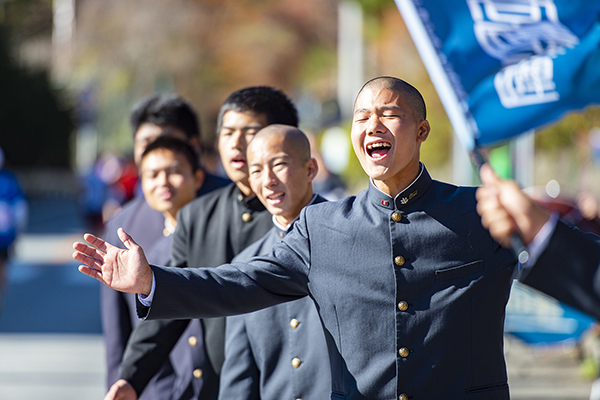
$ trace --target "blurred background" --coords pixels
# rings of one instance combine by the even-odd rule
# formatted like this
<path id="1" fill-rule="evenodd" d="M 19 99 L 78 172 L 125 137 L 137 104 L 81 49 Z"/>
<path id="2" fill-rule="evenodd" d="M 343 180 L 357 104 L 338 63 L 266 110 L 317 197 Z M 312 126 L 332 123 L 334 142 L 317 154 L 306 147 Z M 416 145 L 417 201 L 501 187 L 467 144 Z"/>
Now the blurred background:
<path id="1" fill-rule="evenodd" d="M 355 95 L 365 80 L 378 75 L 398 76 L 418 87 L 426 99 L 432 132 L 422 150 L 422 159 L 434 178 L 459 184 L 478 184 L 465 152 L 453 138 L 452 128 L 393 0 L 169 0 L 0 0 L 0 147 L 3 151 L 3 169 L 14 173 L 27 205 L 7 268 L 6 281 L 0 312 L 0 399 L 53 398 L 102 398 L 104 391 L 104 373 L 97 283 L 79 274 L 70 259 L 72 243 L 85 231 L 100 231 L 102 220 L 132 196 L 137 174 L 131 162 L 133 142 L 128 120 L 129 109 L 137 99 L 156 91 L 178 93 L 190 101 L 200 114 L 207 167 L 219 172 L 218 159 L 214 151 L 216 115 L 221 104 L 231 92 L 247 86 L 272 85 L 289 94 L 299 108 L 301 127 L 313 134 L 328 169 L 343 179 L 350 195 L 366 187 L 368 182 L 349 144 L 350 116 Z M 537 133 L 490 150 L 490 160 L 504 177 L 515 177 L 543 201 L 573 213 L 574 222 L 597 220 L 600 187 L 600 107 L 590 106 L 584 112 L 571 114 Z M 571 395 L 519 394 L 519 383 L 527 388 L 540 386 L 535 379 L 512 382 L 513 398 L 585 398 L 597 369 L 596 361 L 585 364 L 581 353 L 568 347 L 556 364 L 572 366 L 568 382 L 560 383 Z M 509 371 L 537 366 L 528 359 L 512 364 L 509 356 Z M 556 382 L 556 378 L 546 371 L 541 378 Z M 529 345 L 533 359 L 548 351 L 535 353 Z M 533 368 L 524 375 L 535 377 Z"/>

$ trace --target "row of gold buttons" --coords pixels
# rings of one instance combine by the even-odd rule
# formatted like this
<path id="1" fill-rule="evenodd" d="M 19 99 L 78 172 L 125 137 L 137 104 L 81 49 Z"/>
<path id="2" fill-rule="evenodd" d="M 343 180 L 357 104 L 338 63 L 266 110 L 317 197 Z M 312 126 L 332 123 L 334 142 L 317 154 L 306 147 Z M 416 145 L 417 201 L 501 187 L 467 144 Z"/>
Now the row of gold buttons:
<path id="1" fill-rule="evenodd" d="M 394 263 L 398 266 L 403 266 L 405 263 L 405 258 L 401 256 L 396 256 L 394 259 Z M 408 348 L 404 347 L 399 349 L 399 355 L 404 358 L 408 357 L 410 352 Z M 402 214 L 396 211 L 392 213 L 392 220 L 395 222 L 400 222 L 402 219 Z M 398 304 L 398 309 L 401 311 L 406 311 L 408 308 L 408 303 L 405 301 L 400 301 Z M 398 400 L 408 400 L 408 396 L 403 393 L 399 395 Z"/>

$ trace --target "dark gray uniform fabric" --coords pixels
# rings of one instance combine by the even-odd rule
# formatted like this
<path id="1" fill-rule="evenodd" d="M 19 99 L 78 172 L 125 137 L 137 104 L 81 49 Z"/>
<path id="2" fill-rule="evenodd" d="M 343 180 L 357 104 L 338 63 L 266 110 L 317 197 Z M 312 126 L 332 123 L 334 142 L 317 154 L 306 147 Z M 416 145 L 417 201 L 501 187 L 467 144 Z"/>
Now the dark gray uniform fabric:
<path id="1" fill-rule="evenodd" d="M 597 318 L 600 313 L 600 307 L 598 303 L 598 297 L 600 293 L 600 237 L 590 233 L 585 233 L 576 228 L 570 227 L 559 221 L 545 250 L 538 259 L 536 263 L 524 280 L 525 283 L 537 288 L 552 296 Z M 547 276 L 552 276 L 552 280 L 547 279 Z"/>
<path id="2" fill-rule="evenodd" d="M 331 368 L 332 389 L 331 399 L 437 399 L 503 400 L 510 399 L 503 350 L 503 323 L 515 262 L 512 251 L 500 248 L 483 227 L 475 209 L 475 188 L 458 187 L 432 180 L 424 168 L 417 180 L 393 199 L 373 186 L 356 196 L 333 203 L 322 203 L 303 210 L 292 231 L 265 256 L 255 258 L 249 263 L 237 263 L 214 269 L 185 270 L 153 266 L 157 287 L 151 309 L 145 308 L 138 301 L 138 315 L 150 318 L 197 316 L 207 317 L 246 312 L 309 295 L 314 301 L 325 329 Z M 552 288 L 563 284 L 578 305 L 581 301 L 574 292 L 586 290 L 585 296 L 600 308 L 600 301 L 575 274 L 557 279 L 540 263 L 528 277 L 528 283 L 539 288 L 542 281 Z"/>
<path id="3" fill-rule="evenodd" d="M 117 235 L 117 228 L 122 227 L 142 248 L 152 250 L 147 253 L 148 260 L 162 264 L 169 264 L 171 238 L 163 236 L 164 218 L 162 214 L 149 207 L 142 195 L 128 202 L 122 210 L 106 223 L 104 237 L 107 242 L 119 247 L 124 247 Z M 101 289 L 102 322 L 106 348 L 107 374 L 107 386 L 110 387 L 119 377 L 119 369 L 127 344 L 132 332 L 139 322 L 135 312 L 135 296 L 115 291 L 103 285 Z M 166 399 L 181 400 L 196 398 L 177 394 L 188 392 L 192 389 L 190 385 L 190 372 L 204 365 L 203 348 L 201 327 L 199 323 L 190 326 L 185 335 L 199 337 L 196 347 L 198 354 L 182 356 L 189 353 L 190 345 L 183 341 L 175 346 L 170 360 L 167 353 L 166 360 L 146 386 L 146 390 L 140 395 L 139 400 L 162 400 Z M 198 193 L 198 197 L 221 187 L 228 185 L 231 181 L 207 173 L 203 184 Z"/>
<path id="4" fill-rule="evenodd" d="M 234 183 L 195 200 L 181 209 L 178 215 L 178 223 L 173 239 L 171 250 L 171 264 L 178 267 L 189 266 L 198 266 L 213 267 L 231 261 L 233 257 L 250 244 L 261 238 L 272 226 L 271 216 L 255 196 L 245 199 Z M 120 377 L 131 383 L 138 393 L 146 384 L 153 374 L 166 359 L 170 350 L 173 346 L 181 337 L 190 322 L 189 319 L 142 321 L 132 335 L 120 372 Z M 218 377 L 224 358 L 224 348 L 225 318 L 213 318 L 201 321 L 204 338 L 205 357 L 208 362 L 200 369 L 194 370 L 195 382 L 204 382 L 199 399 L 216 399 L 218 395 Z"/>
<path id="5" fill-rule="evenodd" d="M 289 399 L 320 400 L 329 398 L 331 386 L 327 348 L 323 330 L 314 304 L 308 296 L 297 300 L 250 313 L 226 318 L 226 327 L 225 361 L 221 373 L 219 400 L 235 399 L 240 400 L 272 400 Z M 280 242 L 287 232 L 274 226 L 263 238 L 251 245 L 234 258 L 234 261 L 245 262 L 256 256 L 268 253 L 274 243 Z M 325 199 L 316 195 L 312 204 L 322 203 Z"/>
<path id="6" fill-rule="evenodd" d="M 135 295 L 122 293 L 101 285 L 101 313 L 106 352 L 107 374 L 107 388 L 113 385 L 118 378 L 118 371 L 128 339 L 139 320 L 135 316 Z M 139 196 L 127 203 L 120 212 L 108 221 L 105 226 L 104 239 L 108 242 L 124 249 L 124 247 L 117 235 L 117 230 L 120 226 L 135 239 L 137 243 L 144 248 L 150 248 L 163 236 L 164 218 L 162 214 L 150 208 L 143 197 Z M 141 400 L 153 400 L 148 393 Z"/>

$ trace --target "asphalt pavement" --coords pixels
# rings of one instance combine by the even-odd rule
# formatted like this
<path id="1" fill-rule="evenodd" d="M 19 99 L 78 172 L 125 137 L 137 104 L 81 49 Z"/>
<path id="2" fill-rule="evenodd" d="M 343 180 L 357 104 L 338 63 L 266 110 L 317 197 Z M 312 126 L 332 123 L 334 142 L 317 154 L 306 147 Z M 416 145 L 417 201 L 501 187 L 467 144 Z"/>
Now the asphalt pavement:
<path id="1" fill-rule="evenodd" d="M 32 201 L 29 228 L 19 240 L 15 255 L 9 266 L 9 283 L 0 317 L 0 400 L 60 400 L 102 399 L 105 393 L 104 378 L 104 350 L 101 335 L 99 304 L 99 284 L 94 280 L 79 273 L 75 262 L 71 261 L 72 241 L 81 239 L 81 235 L 87 228 L 76 200 L 55 198 Z M 591 381 L 583 377 L 578 350 L 568 346 L 543 347 L 526 345 L 515 338 L 507 337 L 506 352 L 512 400 L 588 400 Z"/>

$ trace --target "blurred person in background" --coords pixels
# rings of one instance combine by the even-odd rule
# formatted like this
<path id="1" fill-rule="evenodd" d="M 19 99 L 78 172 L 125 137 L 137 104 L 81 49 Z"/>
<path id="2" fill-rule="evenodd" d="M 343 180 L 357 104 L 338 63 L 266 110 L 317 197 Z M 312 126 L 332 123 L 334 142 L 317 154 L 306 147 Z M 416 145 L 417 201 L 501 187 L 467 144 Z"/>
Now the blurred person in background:
<path id="1" fill-rule="evenodd" d="M 344 182 L 340 177 L 329 170 L 319 149 L 316 137 L 310 133 L 306 133 L 310 143 L 311 154 L 318 164 L 318 172 L 313 182 L 314 191 L 330 201 L 338 200 L 346 197 L 346 186 Z"/>
<path id="2" fill-rule="evenodd" d="M 142 99 L 132 107 L 130 121 L 134 137 L 134 159 L 139 168 L 142 156 L 147 146 L 161 135 L 165 135 L 186 141 L 197 151 L 200 138 L 200 129 L 196 113 L 186 101 L 174 94 L 153 94 Z M 134 328 L 139 322 L 135 310 L 135 297 L 103 287 L 101 291 L 101 312 L 106 351 L 107 379 L 107 388 L 111 387 L 117 380 L 119 369 L 128 340 Z M 142 191 L 106 223 L 104 236 L 117 240 L 117 231 L 119 227 L 137 232 L 140 241 L 152 248 L 164 238 L 165 220 L 163 213 L 152 208 L 142 195 Z M 182 360 L 177 366 L 170 363 L 168 353 L 141 399 L 169 399 L 173 388 L 165 386 L 171 385 L 175 371 L 194 369 L 192 365 Z M 227 180 L 209 174 L 200 169 L 199 173 L 202 178 L 202 183 L 197 195 L 201 195 L 228 184 Z M 198 325 L 189 328 L 199 330 Z M 167 384 L 160 384 L 163 379 Z"/>
<path id="3" fill-rule="evenodd" d="M 219 112 L 217 134 L 217 146 L 222 165 L 228 176 L 234 183 L 194 200 L 180 211 L 171 249 L 170 264 L 177 267 L 198 266 L 213 267 L 229 261 L 247 246 L 259 239 L 272 228 L 271 216 L 249 186 L 246 148 L 257 132 L 265 126 L 278 123 L 298 126 L 297 110 L 291 101 L 283 92 L 271 87 L 261 86 L 241 89 L 233 93 L 226 99 Z M 210 318 L 199 320 L 163 320 L 141 321 L 132 334 L 119 374 L 119 379 L 105 400 L 137 398 L 121 396 L 131 393 L 130 386 L 136 394 L 145 393 L 147 383 L 159 366 L 163 364 L 174 344 L 181 340 L 189 342 L 193 357 L 204 357 L 207 361 L 204 368 L 184 371 L 198 390 L 186 399 L 216 400 L 219 392 L 219 376 L 224 358 L 225 318 Z M 202 333 L 198 335 L 190 335 L 186 330 L 189 324 L 201 323 Z M 205 343 L 203 352 L 197 347 L 197 343 Z"/>
<path id="4" fill-rule="evenodd" d="M 308 296 L 300 299 L 246 314 L 226 318 L 225 360 L 221 374 L 219 400 L 233 399 L 240 400 L 260 399 L 267 400 L 292 399 L 316 400 L 329 398 L 331 383 L 325 336 L 314 304 Z M 242 251 L 233 261 L 248 261 L 253 257 L 268 253 L 274 243 L 279 242 L 288 232 L 304 207 L 326 201 L 322 196 L 313 194 L 312 183 L 318 173 L 317 159 L 311 157 L 309 141 L 303 132 L 290 126 L 272 125 L 260 130 L 248 147 L 249 182 L 253 191 L 272 215 L 273 227 L 265 236 Z"/>
<path id="5" fill-rule="evenodd" d="M 147 146 L 140 159 L 140 172 L 141 188 L 147 204 L 154 210 L 161 212 L 165 219 L 162 235 L 154 244 L 147 257 L 154 262 L 168 263 L 173 233 L 177 224 L 176 216 L 180 208 L 197 197 L 205 177 L 199 166 L 197 153 L 186 141 L 170 136 L 166 130 L 167 135 L 161 136 Z M 205 361 L 188 350 L 190 346 L 187 340 L 180 340 L 174 347 L 169 356 L 169 361 L 164 364 L 159 374 L 139 398 L 174 399 L 182 398 L 183 394 L 177 391 L 190 390 L 190 397 L 193 390 L 191 385 L 192 375 L 184 373 L 204 366 Z M 120 398 L 138 398 L 132 386 L 113 385 L 107 395 L 108 399 L 114 396 L 114 392 L 120 391 Z M 187 335 L 198 335 L 201 329 L 199 325 L 189 324 L 187 331 Z M 195 346 L 201 346 L 200 342 Z"/>
<path id="6" fill-rule="evenodd" d="M 10 171 L 4 168 L 4 163 L 5 159 L 3 150 L 0 147 L 0 311 L 1 313 L 4 293 L 7 282 L 7 270 L 9 257 L 14 243 L 18 234 L 26 227 L 28 212 L 28 204 L 27 199 L 15 175 Z"/>

